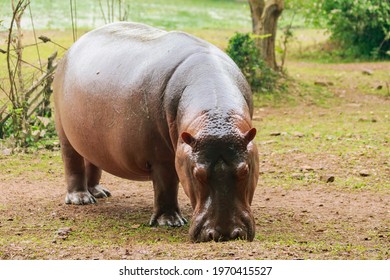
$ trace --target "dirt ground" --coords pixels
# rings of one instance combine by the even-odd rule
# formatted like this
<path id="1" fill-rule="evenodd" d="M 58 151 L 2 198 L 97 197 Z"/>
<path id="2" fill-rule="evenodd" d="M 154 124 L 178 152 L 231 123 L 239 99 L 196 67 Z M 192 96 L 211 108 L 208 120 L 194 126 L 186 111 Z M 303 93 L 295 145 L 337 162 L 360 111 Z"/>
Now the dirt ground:
<path id="1" fill-rule="evenodd" d="M 188 226 L 181 228 L 150 227 L 146 226 L 152 212 L 153 196 L 151 184 L 122 180 L 104 172 L 102 182 L 114 194 L 111 198 L 100 200 L 97 205 L 81 206 L 64 205 L 65 187 L 59 151 L 41 151 L 24 160 L 21 164 L 29 166 L 28 171 L 21 171 L 18 175 L 14 175 L 11 155 L 0 157 L 7 167 L 0 171 L 0 259 L 390 259 L 390 191 L 389 142 L 382 142 L 386 149 L 373 162 L 381 161 L 381 165 L 372 164 L 368 158 L 359 162 L 360 166 L 371 167 L 370 181 L 375 182 L 375 173 L 384 187 L 345 188 L 336 183 L 350 168 L 342 155 L 329 155 L 325 149 L 315 161 L 304 151 L 296 151 L 289 154 L 272 154 L 268 142 L 258 138 L 261 165 L 259 181 L 252 206 L 256 222 L 256 237 L 253 242 L 235 241 L 220 243 L 213 242 L 197 244 L 191 243 L 188 237 Z M 360 104 L 358 111 L 368 112 L 377 106 L 387 106 L 390 114 L 390 99 L 383 97 L 350 94 L 344 90 L 341 103 L 335 107 L 314 109 L 318 114 L 337 114 L 358 109 L 350 104 Z M 269 116 L 282 118 L 289 115 L 303 118 L 306 111 L 313 109 L 313 105 L 303 105 L 296 107 L 270 108 L 256 111 L 255 119 L 261 119 L 255 126 L 265 125 Z M 187 218 L 191 218 L 191 208 L 188 199 L 180 188 L 180 205 L 183 213 Z M 336 182 L 327 182 L 321 176 L 327 172 L 336 176 Z M 390 131 L 389 119 L 382 122 L 384 130 Z M 42 167 L 42 155 L 49 158 Z M 383 64 L 385 68 L 390 70 L 389 64 Z M 344 66 L 346 71 L 352 66 Z M 339 92 L 339 88 L 331 90 Z"/>

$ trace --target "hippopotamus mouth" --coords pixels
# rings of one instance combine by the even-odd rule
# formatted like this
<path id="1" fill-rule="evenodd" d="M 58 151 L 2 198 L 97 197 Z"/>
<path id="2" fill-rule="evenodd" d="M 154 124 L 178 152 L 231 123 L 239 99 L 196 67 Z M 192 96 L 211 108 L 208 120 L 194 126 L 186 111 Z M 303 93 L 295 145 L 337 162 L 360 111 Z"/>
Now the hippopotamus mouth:
<path id="1" fill-rule="evenodd" d="M 189 232 L 191 238 L 193 242 L 204 242 L 213 241 L 217 242 L 235 240 L 242 240 L 253 241 L 255 234 L 255 223 L 254 218 L 250 209 L 235 211 L 236 213 L 224 219 L 214 218 L 219 216 L 212 212 L 214 211 L 201 211 L 194 213 Z"/>

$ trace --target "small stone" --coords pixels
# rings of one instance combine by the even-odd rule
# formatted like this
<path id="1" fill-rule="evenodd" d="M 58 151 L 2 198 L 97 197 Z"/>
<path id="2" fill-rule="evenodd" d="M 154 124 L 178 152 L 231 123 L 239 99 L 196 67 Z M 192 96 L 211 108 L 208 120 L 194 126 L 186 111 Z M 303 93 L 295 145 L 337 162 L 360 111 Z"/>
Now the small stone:
<path id="1" fill-rule="evenodd" d="M 360 170 L 359 173 L 359 175 L 363 177 L 367 177 L 371 175 L 367 170 Z"/>
<path id="2" fill-rule="evenodd" d="M 8 156 L 12 154 L 12 149 L 5 149 L 2 151 L 3 155 Z"/>
<path id="3" fill-rule="evenodd" d="M 271 131 L 270 136 L 279 136 L 283 133 L 279 132 L 272 132 Z"/>
<path id="4" fill-rule="evenodd" d="M 320 86 L 328 87 L 329 86 L 333 86 L 334 84 L 333 82 L 323 81 L 315 81 L 314 84 Z"/>
<path id="5" fill-rule="evenodd" d="M 362 73 L 365 75 L 373 75 L 373 70 L 366 68 L 362 70 Z"/>
<path id="6" fill-rule="evenodd" d="M 300 132 L 295 132 L 294 131 L 293 136 L 300 138 L 304 137 L 304 134 Z"/>
<path id="7" fill-rule="evenodd" d="M 306 165 L 304 167 L 303 165 L 300 169 L 300 171 L 314 171 L 314 168 L 310 166 Z"/>
<path id="8" fill-rule="evenodd" d="M 304 179 L 304 175 L 300 173 L 293 173 L 292 175 L 291 173 L 291 178 L 294 179 L 298 180 L 302 180 Z"/>
<path id="9" fill-rule="evenodd" d="M 378 90 L 381 90 L 383 87 L 384 86 L 380 84 L 375 87 L 377 91 Z"/>
<path id="10" fill-rule="evenodd" d="M 141 225 L 139 224 L 135 224 L 130 227 L 133 229 L 137 229 L 141 227 Z"/>
<path id="11" fill-rule="evenodd" d="M 331 175 L 321 175 L 320 178 L 320 180 L 326 183 L 330 183 L 335 181 L 335 176 Z"/>
<path id="12" fill-rule="evenodd" d="M 62 228 L 58 229 L 57 233 L 59 237 L 67 237 L 69 234 L 70 233 L 72 232 L 72 228 L 68 227 L 64 228 Z"/>

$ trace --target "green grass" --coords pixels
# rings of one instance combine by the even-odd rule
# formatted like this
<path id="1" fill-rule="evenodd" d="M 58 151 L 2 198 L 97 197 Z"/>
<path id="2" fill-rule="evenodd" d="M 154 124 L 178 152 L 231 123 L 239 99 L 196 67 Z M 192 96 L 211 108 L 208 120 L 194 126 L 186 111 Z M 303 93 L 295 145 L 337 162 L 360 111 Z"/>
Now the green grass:
<path id="1" fill-rule="evenodd" d="M 277 172 L 264 172 L 262 176 L 263 184 L 269 186 L 281 186 L 287 188 L 312 186 L 320 183 L 321 175 L 331 174 L 335 175 L 336 179 L 333 185 L 342 189 L 360 190 L 365 189 L 386 190 L 390 189 L 388 170 L 388 159 L 390 155 L 388 128 L 389 117 L 387 104 L 376 104 L 363 106 L 357 110 L 353 107 L 346 107 L 338 101 L 331 107 L 306 106 L 286 107 L 277 109 L 256 109 L 254 122 L 259 131 L 256 137 L 259 145 L 260 158 L 269 165 L 273 166 Z M 306 165 L 313 167 L 314 172 L 300 171 L 301 167 Z M 368 170 L 370 174 L 368 177 L 363 177 L 358 174 L 362 170 Z M 276 132 L 280 133 L 279 137 L 271 135 Z M 258 116 L 266 115 L 260 120 Z M 328 101 L 333 104 L 333 98 Z"/>
<path id="2" fill-rule="evenodd" d="M 128 13 L 127 20 L 140 22 L 168 29 L 185 29 L 189 28 L 200 29 L 239 29 L 251 27 L 250 11 L 247 1 L 225 0 L 152 0 L 132 1 L 125 1 Z M 31 6 L 32 11 L 34 18 L 34 24 L 37 29 L 69 29 L 72 27 L 69 1 L 33 0 Z M 102 13 L 97 0 L 87 0 L 83 1 L 77 1 L 77 24 L 79 28 L 93 28 L 104 24 Z M 8 0 L 0 0 L 0 18 L 5 19 L 5 26 L 9 20 L 10 14 L 10 5 Z M 101 1 L 106 18 L 107 18 L 107 10 L 106 1 Z M 119 19 L 119 11 L 117 6 L 115 12 L 115 20 Z M 24 25 L 28 28 L 31 27 L 31 23 L 27 20 Z"/>
<path id="3" fill-rule="evenodd" d="M 52 152 L 44 150 L 40 150 L 33 153 L 17 153 L 10 156 L 5 156 L 0 152 L 0 167 L 2 178 L 2 180 L 13 180 L 17 179 L 20 175 L 27 176 L 32 180 L 39 180 L 46 179 L 55 180 L 59 174 L 63 174 L 63 166 L 60 154 L 60 152 Z M 0 147 L 0 151 L 2 151 L 1 146 Z"/>

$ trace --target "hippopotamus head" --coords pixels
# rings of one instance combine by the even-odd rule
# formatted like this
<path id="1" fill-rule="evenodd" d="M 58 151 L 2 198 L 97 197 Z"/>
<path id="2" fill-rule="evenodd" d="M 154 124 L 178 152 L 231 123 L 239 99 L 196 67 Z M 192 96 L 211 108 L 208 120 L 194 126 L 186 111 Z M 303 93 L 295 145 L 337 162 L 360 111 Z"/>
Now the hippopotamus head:
<path id="1" fill-rule="evenodd" d="M 201 121 L 200 131 L 190 127 L 187 131 L 183 131 L 180 136 L 176 157 L 176 169 L 186 194 L 189 197 L 194 210 L 189 234 L 194 242 L 212 241 L 224 241 L 236 239 L 244 239 L 252 241 L 255 234 L 255 222 L 250 207 L 258 177 L 258 154 L 255 146 L 252 142 L 256 134 L 256 129 L 249 127 L 247 122 L 241 126 L 235 123 L 220 121 L 216 123 L 206 119 Z"/>

